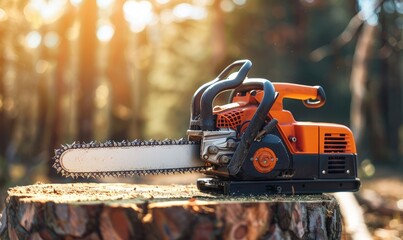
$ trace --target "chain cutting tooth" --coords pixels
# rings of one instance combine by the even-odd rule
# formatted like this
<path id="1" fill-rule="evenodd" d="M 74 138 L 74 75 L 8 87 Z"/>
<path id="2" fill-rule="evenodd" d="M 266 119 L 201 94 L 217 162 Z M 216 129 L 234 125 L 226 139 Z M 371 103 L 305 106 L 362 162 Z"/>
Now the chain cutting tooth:
<path id="1" fill-rule="evenodd" d="M 60 155 L 61 149 L 55 149 L 54 152 L 55 157 L 56 156 Z"/>

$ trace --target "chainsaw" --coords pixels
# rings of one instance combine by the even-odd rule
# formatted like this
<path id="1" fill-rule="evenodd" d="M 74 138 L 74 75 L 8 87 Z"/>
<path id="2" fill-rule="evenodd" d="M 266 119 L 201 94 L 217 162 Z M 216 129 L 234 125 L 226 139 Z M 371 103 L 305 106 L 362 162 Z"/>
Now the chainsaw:
<path id="1" fill-rule="evenodd" d="M 174 140 L 168 139 L 143 141 L 139 140 L 118 142 L 110 141 L 104 142 L 76 143 L 65 145 L 55 151 L 53 167 L 63 176 L 76 178 L 81 177 L 88 178 L 93 177 L 126 176 L 191 172 L 202 172 L 207 176 L 197 180 L 197 186 L 200 191 L 220 193 L 228 195 L 271 194 L 312 194 L 343 191 L 358 191 L 361 182 L 357 176 L 357 159 L 356 148 L 352 132 L 344 125 L 296 121 L 291 112 L 283 108 L 283 99 L 294 99 L 301 100 L 306 108 L 319 108 L 325 104 L 326 98 L 323 87 L 274 82 L 261 78 L 247 78 L 252 63 L 248 60 L 239 60 L 229 65 L 213 80 L 199 87 L 194 94 L 191 103 L 190 123 L 186 139 Z M 224 91 L 231 91 L 228 104 L 213 107 L 214 99 Z"/>

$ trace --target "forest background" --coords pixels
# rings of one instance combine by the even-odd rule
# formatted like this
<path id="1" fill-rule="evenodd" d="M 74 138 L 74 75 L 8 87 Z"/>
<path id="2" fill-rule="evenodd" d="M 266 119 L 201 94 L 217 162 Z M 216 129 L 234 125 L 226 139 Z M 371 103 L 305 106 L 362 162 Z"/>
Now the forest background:
<path id="1" fill-rule="evenodd" d="M 189 111 L 192 94 L 200 85 L 212 79 L 227 65 L 238 59 L 249 59 L 254 63 L 249 76 L 266 78 L 276 82 L 290 82 L 324 87 L 328 99 L 326 105 L 319 109 L 307 109 L 299 102 L 287 102 L 286 107 L 291 110 L 297 120 L 341 123 L 350 127 L 354 132 L 358 146 L 361 177 L 371 177 L 379 164 L 403 169 L 403 99 L 402 94 L 403 56 L 403 2 L 394 0 L 342 1 L 309 0 L 289 1 L 260 0 L 24 0 L 0 1 L 0 186 L 4 189 L 10 186 L 58 180 L 55 170 L 51 168 L 54 149 L 66 143 L 89 141 L 179 138 L 184 137 L 189 123 Z"/>

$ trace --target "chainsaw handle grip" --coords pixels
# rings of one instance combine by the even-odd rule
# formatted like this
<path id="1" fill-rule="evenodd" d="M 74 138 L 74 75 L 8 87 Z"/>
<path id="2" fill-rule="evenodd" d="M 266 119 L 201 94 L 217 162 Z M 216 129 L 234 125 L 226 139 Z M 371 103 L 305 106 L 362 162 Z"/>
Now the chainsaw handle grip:
<path id="1" fill-rule="evenodd" d="M 216 126 L 213 113 L 213 101 L 218 94 L 226 90 L 233 89 L 239 86 L 245 80 L 248 73 L 252 65 L 251 61 L 247 60 L 238 60 L 233 63 L 227 67 L 217 76 L 216 80 L 211 83 L 204 91 L 201 95 L 199 103 L 200 113 L 200 127 L 202 131 L 209 130 L 215 130 L 215 126 Z M 233 70 L 235 68 L 241 66 L 238 72 L 234 73 L 234 75 L 229 75 Z M 195 98 L 194 101 L 198 101 Z"/>
<path id="2" fill-rule="evenodd" d="M 287 98 L 290 99 L 302 100 L 305 107 L 310 108 L 318 108 L 324 105 L 326 101 L 326 97 L 324 89 L 320 86 L 311 86 L 289 83 L 282 83 L 276 82 L 273 83 L 274 87 L 279 94 L 273 109 L 282 110 L 283 108 L 283 99 Z"/>
<path id="3" fill-rule="evenodd" d="M 317 94 L 316 98 L 311 98 L 304 100 L 303 101 L 304 106 L 308 107 L 309 108 L 317 108 L 321 107 L 325 104 L 326 100 L 326 97 L 324 89 L 320 86 L 315 86 L 316 89 L 317 87 Z"/>
<path id="4" fill-rule="evenodd" d="M 217 77 L 218 80 L 224 80 L 226 77 L 226 80 L 231 80 L 227 78 L 229 77 L 229 73 L 231 73 L 233 69 L 239 66 L 240 66 L 240 68 L 237 74 L 233 80 L 242 83 L 243 81 L 246 77 L 252 65 L 251 61 L 246 59 L 244 60 L 239 60 L 234 62 L 225 68 Z"/>

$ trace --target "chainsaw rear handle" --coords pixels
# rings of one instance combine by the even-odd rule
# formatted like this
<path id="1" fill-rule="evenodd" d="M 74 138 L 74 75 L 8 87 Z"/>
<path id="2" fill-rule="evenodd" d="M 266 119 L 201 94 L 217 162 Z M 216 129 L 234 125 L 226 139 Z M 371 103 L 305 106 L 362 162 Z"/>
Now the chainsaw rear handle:
<path id="1" fill-rule="evenodd" d="M 326 97 L 324 89 L 320 86 L 310 86 L 297 84 L 287 83 L 273 83 L 275 89 L 279 94 L 277 101 L 281 106 L 282 110 L 282 103 L 284 98 L 301 100 L 306 107 L 311 108 L 318 108 L 324 105 L 326 101 Z"/>
<path id="2" fill-rule="evenodd" d="M 247 60 L 239 60 L 226 67 L 215 79 L 201 86 L 195 93 L 192 100 L 191 119 L 190 129 L 193 129 L 198 126 L 202 130 L 215 130 L 215 122 L 213 114 L 213 101 L 216 96 L 223 91 L 235 88 L 243 82 L 247 75 L 252 65 L 251 61 Z M 231 73 L 233 69 L 240 66 L 240 68 L 233 78 L 229 78 Z"/>
<path id="3" fill-rule="evenodd" d="M 283 98 L 301 100 L 306 108 L 319 108 L 323 106 L 326 101 L 326 97 L 324 89 L 320 86 L 310 86 L 297 84 L 273 82 L 274 87 L 276 92 L 278 92 L 278 96 L 272 110 L 283 110 Z M 244 83 L 236 89 L 231 92 L 230 99 L 230 103 L 237 93 L 242 93 L 247 92 L 253 90 L 257 90 L 254 85 Z"/>
<path id="4" fill-rule="evenodd" d="M 321 107 L 325 104 L 326 100 L 326 97 L 324 89 L 320 86 L 315 86 L 316 89 L 317 87 L 317 94 L 316 98 L 310 98 L 306 100 L 303 100 L 303 103 L 306 107 L 311 108 L 317 108 Z"/>

